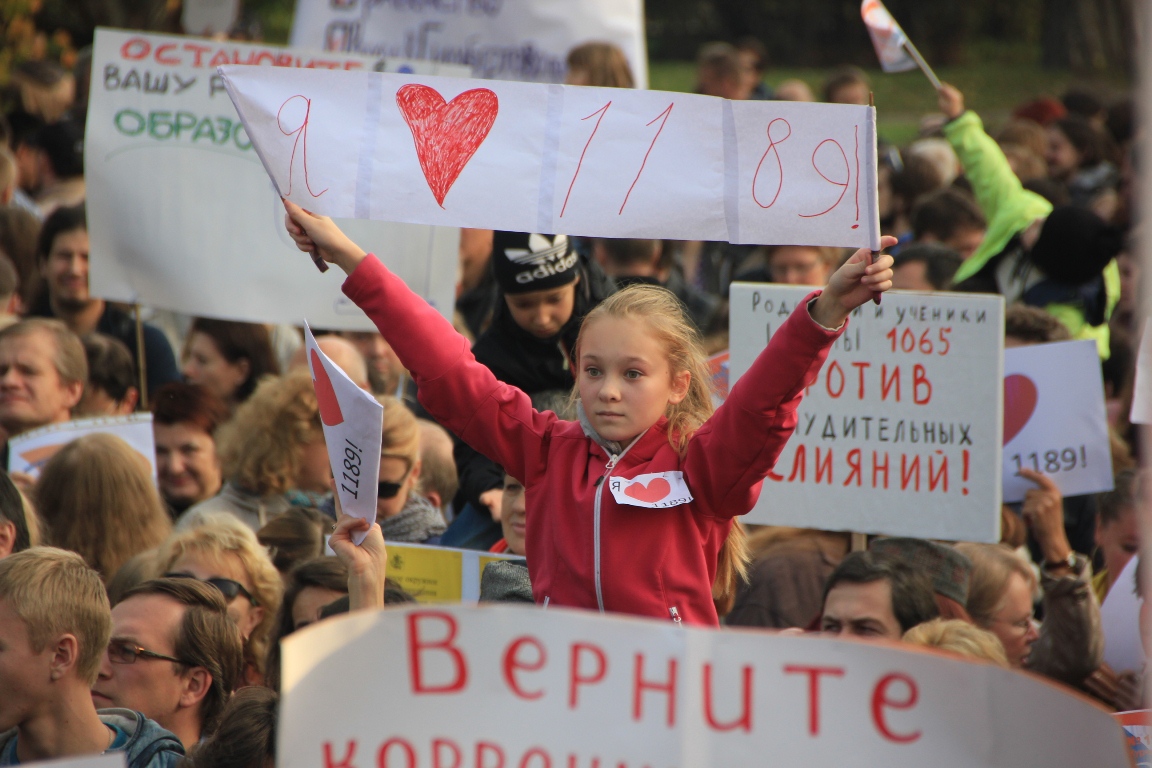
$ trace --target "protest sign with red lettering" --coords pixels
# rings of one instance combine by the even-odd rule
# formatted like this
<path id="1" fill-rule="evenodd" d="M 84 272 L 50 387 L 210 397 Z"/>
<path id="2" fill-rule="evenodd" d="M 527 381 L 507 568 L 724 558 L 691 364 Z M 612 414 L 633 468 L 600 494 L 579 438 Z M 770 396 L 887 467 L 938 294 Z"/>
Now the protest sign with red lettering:
<path id="1" fill-rule="evenodd" d="M 864 106 L 726 100 L 690 94 L 352 72 L 290 71 L 227 65 L 219 70 L 268 174 L 282 194 L 306 208 L 326 215 L 495 229 L 611 237 L 637 237 L 878 247 L 879 229 L 876 199 L 875 110 Z"/>
<path id="2" fill-rule="evenodd" d="M 758 503 L 746 520 L 755 523 L 953 540 L 996 542 L 1000 537 L 1003 337 L 1003 298 L 964 294 L 889 292 L 881 305 L 868 304 L 856 310 L 800 405 L 796 430 L 763 486 Z M 733 387 L 781 324 L 812 289 L 794 286 L 735 283 L 731 289 L 731 371 Z"/>
<path id="3" fill-rule="evenodd" d="M 1096 345 L 1093 341 L 1079 340 L 1005 349 L 1003 468 L 1005 502 L 1023 501 L 1026 491 L 1037 486 L 1018 474 L 1024 468 L 1050 475 L 1064 496 L 1076 495 L 1112 490 L 1113 478 L 1103 384 Z"/>
<path id="4" fill-rule="evenodd" d="M 1123 730 L 1101 706 L 1030 674 L 902 646 L 765 633 L 680 627 L 671 623 L 565 610 L 488 606 L 401 609 L 355 614 L 314 624 L 284 639 L 278 750 L 278 768 L 590 768 L 594 766 L 665 768 L 712 768 L 765 765 L 995 767 L 1061 766 L 1127 767 Z"/>
<path id="5" fill-rule="evenodd" d="M 192 314 L 256 322 L 298 323 L 304 315 L 323 328 L 375 330 L 369 320 L 339 292 L 341 279 L 335 272 L 318 280 L 315 267 L 299 253 L 285 232 L 283 208 L 214 69 L 222 63 L 242 62 L 271 68 L 372 69 L 377 60 L 357 55 L 316 53 L 273 46 L 101 29 L 96 34 L 85 152 L 91 261 L 90 287 L 93 295 Z M 458 257 L 458 235 L 455 230 L 375 222 L 341 222 L 349 235 L 372 250 L 415 291 L 450 316 Z M 427 63 L 413 65 L 423 72 L 460 69 Z M 405 66 L 404 61 L 387 61 L 389 68 Z"/>
<path id="6" fill-rule="evenodd" d="M 362 389 L 318 347 L 310 328 L 305 324 L 305 348 L 315 389 L 324 436 L 336 489 L 343 513 L 375 523 L 382 434 L 383 407 L 372 394 Z M 367 535 L 367 530 L 352 534 L 354 542 L 359 545 Z"/>
<path id="7" fill-rule="evenodd" d="M 642 0 L 477 0 L 442 2 L 358 2 L 354 0 L 297 0 L 291 36 L 292 45 L 307 49 L 351 52 L 406 59 L 426 59 L 470 66 L 474 77 L 551 83 L 563 82 L 567 71 L 566 58 L 570 49 L 590 41 L 614 43 L 625 53 L 639 89 L 647 86 L 647 69 Z"/>

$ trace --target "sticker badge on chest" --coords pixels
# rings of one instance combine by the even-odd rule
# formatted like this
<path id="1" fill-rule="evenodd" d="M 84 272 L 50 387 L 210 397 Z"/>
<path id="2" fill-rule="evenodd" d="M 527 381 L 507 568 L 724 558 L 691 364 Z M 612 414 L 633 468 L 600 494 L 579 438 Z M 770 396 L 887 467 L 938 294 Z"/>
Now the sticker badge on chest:
<path id="1" fill-rule="evenodd" d="M 664 508 L 677 506 L 691 502 L 693 498 L 680 471 L 668 471 L 660 473 L 643 474 L 631 479 L 615 477 L 610 478 L 609 487 L 618 504 L 650 508 Z"/>

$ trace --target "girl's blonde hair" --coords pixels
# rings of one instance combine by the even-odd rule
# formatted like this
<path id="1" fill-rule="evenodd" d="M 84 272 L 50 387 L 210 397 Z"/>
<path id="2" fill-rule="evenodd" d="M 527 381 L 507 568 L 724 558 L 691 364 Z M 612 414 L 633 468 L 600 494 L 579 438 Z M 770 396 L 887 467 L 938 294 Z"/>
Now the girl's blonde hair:
<path id="1" fill-rule="evenodd" d="M 587 328 L 596 320 L 604 317 L 637 319 L 646 323 L 651 334 L 666 351 L 671 377 L 686 371 L 689 375 L 687 395 L 678 403 L 669 403 L 665 411 L 667 435 L 671 445 L 683 456 L 693 435 L 715 411 L 712 397 L 711 374 L 700 335 L 679 299 L 665 288 L 643 284 L 633 284 L 611 295 L 589 312 L 582 323 L 575 350 L 578 377 L 582 344 Z M 750 557 L 744 527 L 734 522 L 718 557 L 717 576 L 713 586 L 714 599 L 719 602 L 734 594 L 737 578 L 746 581 Z M 578 398 L 578 387 L 573 392 L 573 399 Z"/>
<path id="2" fill-rule="evenodd" d="M 79 553 L 107 581 L 130 558 L 161 543 L 171 532 L 170 519 L 153 482 L 148 460 L 117 436 L 99 433 L 78 438 L 62 448 L 46 464 L 35 489 L 36 505 L 47 530 L 47 537 L 52 545 Z"/>
<path id="3" fill-rule="evenodd" d="M 238 408 L 233 419 L 221 426 L 216 437 L 219 455 L 224 476 L 245 490 L 261 496 L 280 494 L 294 487 L 299 474 L 303 445 L 323 437 L 314 385 L 307 370 L 302 370 L 281 378 L 269 378 L 260 383 L 253 395 Z"/>

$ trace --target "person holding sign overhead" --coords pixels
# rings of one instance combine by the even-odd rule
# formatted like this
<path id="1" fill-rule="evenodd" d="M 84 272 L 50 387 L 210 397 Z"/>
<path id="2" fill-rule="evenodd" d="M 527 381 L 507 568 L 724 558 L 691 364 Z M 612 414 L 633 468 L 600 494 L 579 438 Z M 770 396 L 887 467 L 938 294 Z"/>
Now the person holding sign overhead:
<path id="1" fill-rule="evenodd" d="M 576 367 L 579 421 L 561 421 L 553 412 L 536 412 L 524 392 L 502 383 L 472 357 L 468 343 L 433 309 L 331 222 L 285 200 L 287 229 L 299 248 L 340 267 L 349 276 L 343 291 L 374 320 L 418 383 L 423 404 L 444 425 L 526 484 L 526 542 L 534 597 L 538 603 L 656 617 L 679 623 L 718 625 L 712 584 L 730 584 L 746 565 L 742 538 L 732 539 L 733 517 L 751 509 L 763 480 L 795 427 L 797 407 L 852 310 L 891 287 L 891 256 L 879 256 L 871 265 L 869 249 L 858 250 L 820 292 L 815 292 L 781 328 L 751 370 L 714 414 L 704 353 L 679 301 L 665 289 L 634 285 L 606 299 L 585 318 L 571 356 Z M 896 243 L 892 237 L 882 239 L 882 248 Z"/>

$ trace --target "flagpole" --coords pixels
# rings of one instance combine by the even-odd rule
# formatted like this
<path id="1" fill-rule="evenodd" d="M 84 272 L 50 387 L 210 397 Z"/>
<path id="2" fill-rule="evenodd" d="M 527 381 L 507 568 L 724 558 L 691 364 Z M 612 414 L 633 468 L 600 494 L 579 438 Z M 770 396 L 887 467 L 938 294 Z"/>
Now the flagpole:
<path id="1" fill-rule="evenodd" d="M 906 37 L 903 42 L 903 46 L 919 67 L 937 91 L 942 87 L 941 81 L 937 77 L 932 69 L 923 58 L 918 50 L 911 40 Z"/>

